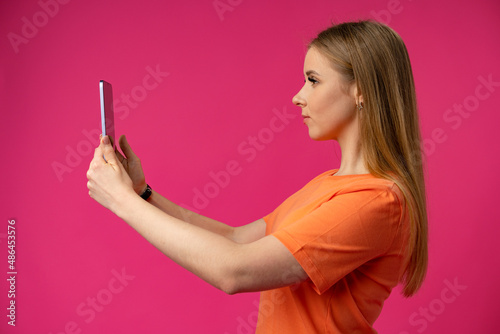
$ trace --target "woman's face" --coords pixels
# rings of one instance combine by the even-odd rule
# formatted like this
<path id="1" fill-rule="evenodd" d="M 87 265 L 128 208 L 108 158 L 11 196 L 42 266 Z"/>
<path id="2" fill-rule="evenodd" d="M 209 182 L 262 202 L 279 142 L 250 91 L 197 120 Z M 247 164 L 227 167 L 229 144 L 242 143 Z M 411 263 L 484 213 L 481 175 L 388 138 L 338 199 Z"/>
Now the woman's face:
<path id="1" fill-rule="evenodd" d="M 342 88 L 343 82 L 340 73 L 331 66 L 327 58 L 322 55 L 316 48 L 312 47 L 308 51 L 305 58 L 304 66 L 305 84 L 292 100 L 294 104 L 302 108 L 302 115 L 304 118 L 304 122 L 308 127 L 310 137 L 315 140 L 337 140 L 350 131 L 357 131 L 356 94 L 357 92 L 354 83 L 349 86 L 346 93 Z"/>

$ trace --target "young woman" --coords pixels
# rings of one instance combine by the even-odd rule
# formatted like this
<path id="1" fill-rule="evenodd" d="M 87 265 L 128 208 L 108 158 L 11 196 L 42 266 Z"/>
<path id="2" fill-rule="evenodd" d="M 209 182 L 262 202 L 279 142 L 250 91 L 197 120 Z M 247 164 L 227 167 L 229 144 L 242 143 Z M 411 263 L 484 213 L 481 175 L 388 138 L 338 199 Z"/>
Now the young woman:
<path id="1" fill-rule="evenodd" d="M 232 227 L 181 208 L 151 189 L 146 183 L 140 162 L 122 135 L 119 142 L 123 155 L 114 152 L 107 137 L 103 137 L 87 172 L 89 195 L 124 220 L 169 258 L 211 284 L 229 294 L 262 290 L 257 333 L 374 333 L 373 324 L 381 312 L 384 301 L 398 282 L 402 282 L 404 296 L 412 296 L 423 283 L 427 265 L 427 218 L 418 119 L 412 70 L 406 48 L 398 34 L 385 25 L 370 20 L 338 24 L 320 33 L 309 45 L 304 64 L 305 84 L 293 98 L 293 103 L 300 107 L 311 138 L 315 140 L 337 140 L 343 154 L 339 168 L 327 171 L 316 177 L 267 216 L 245 226 Z"/>

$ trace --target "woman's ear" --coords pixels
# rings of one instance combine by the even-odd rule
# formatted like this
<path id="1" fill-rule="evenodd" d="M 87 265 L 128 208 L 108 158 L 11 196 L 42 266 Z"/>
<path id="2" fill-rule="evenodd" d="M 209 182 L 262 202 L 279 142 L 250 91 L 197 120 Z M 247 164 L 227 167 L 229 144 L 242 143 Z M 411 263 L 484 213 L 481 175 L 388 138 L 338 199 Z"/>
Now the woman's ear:
<path id="1" fill-rule="evenodd" d="M 357 83 L 354 83 L 352 87 L 353 87 L 352 90 L 353 94 L 352 92 L 356 105 L 357 105 L 361 102 L 362 103 L 364 103 L 363 97 L 359 88 L 358 87 Z"/>

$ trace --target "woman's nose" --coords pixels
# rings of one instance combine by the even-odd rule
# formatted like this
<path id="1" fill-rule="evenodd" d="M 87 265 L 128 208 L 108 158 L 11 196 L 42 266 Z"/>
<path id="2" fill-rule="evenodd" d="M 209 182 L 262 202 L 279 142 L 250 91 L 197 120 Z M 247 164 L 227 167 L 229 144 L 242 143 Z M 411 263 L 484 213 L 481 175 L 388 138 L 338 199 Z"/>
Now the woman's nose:
<path id="1" fill-rule="evenodd" d="M 302 97 L 301 92 L 300 90 L 294 97 L 293 95 L 292 101 L 294 104 L 302 108 L 305 107 L 306 103 L 305 99 Z"/>

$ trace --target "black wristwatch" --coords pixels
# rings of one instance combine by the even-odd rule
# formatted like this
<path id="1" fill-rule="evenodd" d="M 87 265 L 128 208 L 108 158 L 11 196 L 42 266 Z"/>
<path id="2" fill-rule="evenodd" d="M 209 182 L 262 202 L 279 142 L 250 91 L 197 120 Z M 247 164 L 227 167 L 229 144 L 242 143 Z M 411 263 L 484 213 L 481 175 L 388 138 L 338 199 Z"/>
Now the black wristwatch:
<path id="1" fill-rule="evenodd" d="M 151 196 L 152 192 L 152 188 L 149 185 L 148 183 L 147 186 L 143 193 L 139 196 L 145 200 L 149 200 L 147 199 Z"/>

